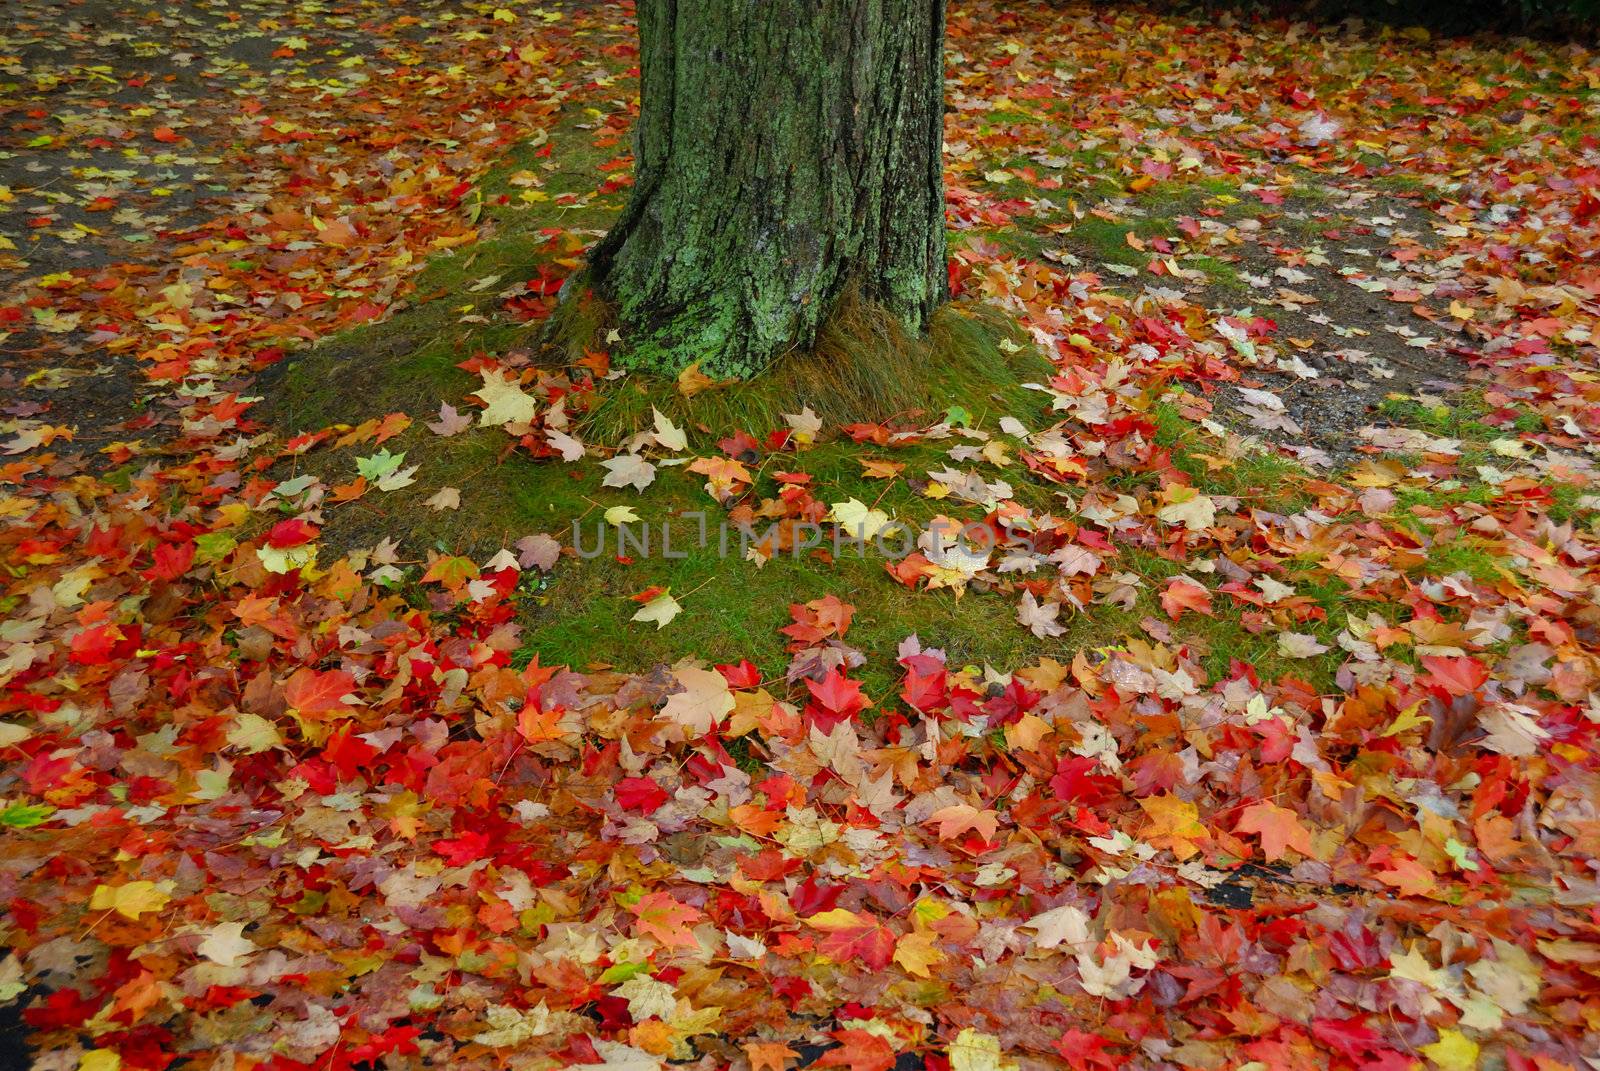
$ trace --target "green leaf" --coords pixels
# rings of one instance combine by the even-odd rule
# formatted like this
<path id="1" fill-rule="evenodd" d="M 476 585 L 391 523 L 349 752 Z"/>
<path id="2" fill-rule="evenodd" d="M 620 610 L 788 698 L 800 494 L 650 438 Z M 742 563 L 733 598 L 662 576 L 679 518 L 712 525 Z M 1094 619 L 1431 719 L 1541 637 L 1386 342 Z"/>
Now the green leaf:
<path id="1" fill-rule="evenodd" d="M 370 482 L 375 483 L 399 469 L 406 456 L 404 451 L 394 454 L 385 448 L 368 457 L 356 459 L 357 471 Z"/>
<path id="2" fill-rule="evenodd" d="M 57 809 L 51 805 L 14 804 L 0 811 L 0 825 L 19 829 L 32 827 L 44 823 Z"/>
<path id="3" fill-rule="evenodd" d="M 650 965 L 646 962 L 628 962 L 613 965 L 602 973 L 599 980 L 600 984 L 607 985 L 620 983 L 648 971 Z"/>

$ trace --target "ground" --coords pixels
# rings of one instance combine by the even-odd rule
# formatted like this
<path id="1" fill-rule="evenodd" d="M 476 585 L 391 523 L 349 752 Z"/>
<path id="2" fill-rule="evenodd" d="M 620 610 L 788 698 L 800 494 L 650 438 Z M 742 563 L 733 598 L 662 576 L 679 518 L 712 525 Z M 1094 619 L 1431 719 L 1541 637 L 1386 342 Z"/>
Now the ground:
<path id="1" fill-rule="evenodd" d="M 1579 1068 L 1600 1058 L 1596 779 L 1600 266 L 1600 54 L 1574 44 L 1166 17 L 1132 5 L 955 4 L 951 11 L 946 160 L 954 300 L 926 339 L 903 338 L 866 307 L 842 307 L 819 349 L 748 385 L 619 375 L 604 308 L 562 286 L 627 199 L 636 86 L 630 5 L 14 2 L 0 28 L 0 547 L 0 798 L 1 996 L 44 1067 L 720 1067 Z M 935 538 L 939 521 L 984 535 L 962 551 Z"/>

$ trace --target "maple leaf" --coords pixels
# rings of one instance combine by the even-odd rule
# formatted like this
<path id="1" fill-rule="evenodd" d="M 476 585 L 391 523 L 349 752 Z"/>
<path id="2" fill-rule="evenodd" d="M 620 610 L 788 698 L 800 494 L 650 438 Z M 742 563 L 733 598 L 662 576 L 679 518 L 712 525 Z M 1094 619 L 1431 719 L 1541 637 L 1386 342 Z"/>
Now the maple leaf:
<path id="1" fill-rule="evenodd" d="M 276 726 L 269 720 L 251 712 L 243 712 L 235 716 L 226 736 L 229 745 L 240 749 L 248 755 L 282 746 L 284 741 Z"/>
<path id="2" fill-rule="evenodd" d="M 792 430 L 795 440 L 804 444 L 808 444 L 814 441 L 817 434 L 821 430 L 822 422 L 808 405 L 799 414 L 784 414 L 783 418 Z"/>
<path id="3" fill-rule="evenodd" d="M 345 698 L 353 694 L 356 684 L 354 677 L 343 669 L 321 672 L 302 666 L 289 678 L 284 687 L 284 697 L 287 704 L 303 715 L 316 715 L 348 711 Z"/>
<path id="4" fill-rule="evenodd" d="M 1054 1044 L 1054 1049 L 1064 1057 L 1071 1071 L 1118 1071 L 1124 1061 L 1119 1057 L 1106 1051 L 1109 1042 L 1103 1037 L 1069 1028 Z"/>
<path id="5" fill-rule="evenodd" d="M 546 443 L 552 448 L 558 451 L 565 462 L 575 462 L 582 459 L 587 454 L 587 448 L 580 440 L 562 431 L 552 428 L 546 430 Z"/>
<path id="6" fill-rule="evenodd" d="M 1419 1050 L 1442 1071 L 1475 1071 L 1479 1066 L 1480 1045 L 1455 1029 L 1444 1029 L 1439 1031 L 1439 1039 L 1433 1043 L 1421 1046 Z"/>
<path id="7" fill-rule="evenodd" d="M 1473 694 L 1488 680 L 1489 670 L 1480 660 L 1468 657 L 1450 657 L 1427 655 L 1420 660 L 1428 672 L 1428 681 L 1452 696 L 1464 696 Z"/>
<path id="8" fill-rule="evenodd" d="M 1317 641 L 1316 637 L 1306 634 L 1291 632 L 1281 632 L 1277 639 L 1277 648 L 1280 654 L 1293 658 L 1309 658 L 1329 651 L 1329 647 Z"/>
<path id="9" fill-rule="evenodd" d="M 641 492 L 650 486 L 656 475 L 656 467 L 645 460 L 638 454 L 619 454 L 600 463 L 608 471 L 602 482 L 603 486 L 621 488 L 631 486 Z"/>
<path id="10" fill-rule="evenodd" d="M 937 935 L 928 931 L 913 931 L 902 935 L 896 943 L 893 960 L 914 976 L 927 978 L 932 976 L 931 968 L 943 962 L 947 957 L 936 945 Z"/>
<path id="11" fill-rule="evenodd" d="M 983 841 L 992 841 L 998 828 L 999 815 L 991 810 L 981 810 L 968 804 L 953 804 L 933 812 L 926 821 L 938 824 L 940 838 L 946 840 L 957 839 L 969 831 L 976 832 Z"/>
<path id="12" fill-rule="evenodd" d="M 698 942 L 689 928 L 705 918 L 702 912 L 677 901 L 667 893 L 660 891 L 646 894 L 628 908 L 636 917 L 636 927 L 668 948 L 698 948 Z"/>
<path id="13" fill-rule="evenodd" d="M 518 555 L 518 564 L 524 568 L 534 567 L 543 572 L 549 572 L 559 559 L 561 547 L 559 542 L 544 533 L 536 533 L 518 540 L 515 545 Z"/>
<path id="14" fill-rule="evenodd" d="M 1068 904 L 1041 913 L 1028 920 L 1027 924 L 1035 930 L 1035 944 L 1045 948 L 1055 948 L 1065 943 L 1075 952 L 1091 947 L 1094 943 L 1090 930 L 1090 921 L 1088 915 L 1078 907 Z"/>
<path id="15" fill-rule="evenodd" d="M 540 702 L 526 702 L 517 713 L 517 728 L 521 736 L 530 743 L 540 743 L 546 741 L 561 739 L 569 733 L 563 724 L 565 713 L 558 705 L 546 710 Z"/>
<path id="16" fill-rule="evenodd" d="M 497 368 L 485 368 L 480 372 L 485 385 L 472 394 L 486 402 L 486 407 L 480 415 L 480 426 L 524 426 L 532 424 L 538 410 L 538 402 L 522 390 L 516 381 Z"/>
<path id="17" fill-rule="evenodd" d="M 1389 868 L 1373 872 L 1375 877 L 1379 880 L 1395 888 L 1402 896 L 1420 896 L 1430 894 L 1438 882 L 1435 874 L 1419 861 L 1408 857 L 1392 858 Z"/>
<path id="18" fill-rule="evenodd" d="M 868 540 L 894 528 L 888 515 L 882 511 L 870 508 L 855 498 L 832 504 L 828 518 L 857 540 Z"/>
<path id="19" fill-rule="evenodd" d="M 200 955 L 224 967 L 232 967 L 260 949 L 242 934 L 247 923 L 242 922 L 224 922 L 210 929 L 196 949 Z"/>
<path id="20" fill-rule="evenodd" d="M 1258 801 L 1243 811 L 1235 827 L 1239 832 L 1260 834 L 1263 853 L 1269 862 L 1283 858 L 1291 848 L 1303 856 L 1312 857 L 1311 832 L 1300 821 L 1295 812 L 1267 801 Z"/>
<path id="21" fill-rule="evenodd" d="M 794 623 L 780 629 L 781 633 L 792 638 L 800 645 L 817 643 L 831 635 L 842 637 L 847 633 L 854 613 L 854 606 L 840 601 L 834 594 L 803 604 L 790 604 L 789 611 Z"/>
<path id="22" fill-rule="evenodd" d="M 691 398 L 700 393 L 717 385 L 717 381 L 703 373 L 700 369 L 700 362 L 696 361 L 688 365 L 680 371 L 676 379 L 677 388 L 680 394 L 687 398 Z"/>
<path id="23" fill-rule="evenodd" d="M 661 711 L 662 716 L 688 730 L 692 737 L 704 736 L 730 712 L 734 709 L 735 701 L 725 677 L 716 671 L 693 668 L 680 668 L 673 672 L 682 689 L 669 696 Z"/>
<path id="24" fill-rule="evenodd" d="M 870 969 L 880 971 L 888 965 L 894 953 L 896 943 L 894 934 L 875 919 L 839 907 L 810 916 L 804 920 L 806 924 L 827 934 L 819 943 L 819 949 L 836 962 L 844 963 L 857 958 Z"/>
<path id="25" fill-rule="evenodd" d="M 136 880 L 116 886 L 102 884 L 96 886 L 92 893 L 89 905 L 90 909 L 98 911 L 111 910 L 131 920 L 137 920 L 141 915 L 161 910 L 170 901 L 170 891 L 155 882 L 146 880 Z"/>
<path id="26" fill-rule="evenodd" d="M 456 435 L 464 431 L 472 425 L 471 415 L 459 413 L 456 408 L 448 403 L 441 402 L 438 420 L 425 424 L 429 429 L 439 436 L 448 437 Z"/>
<path id="27" fill-rule="evenodd" d="M 394 455 L 386 448 L 367 457 L 355 459 L 358 472 L 370 482 L 377 482 L 396 472 L 403 463 L 406 456 L 404 451 Z"/>
<path id="28" fill-rule="evenodd" d="M 744 1043 L 743 1048 L 750 1066 L 750 1071 L 786 1071 L 786 1061 L 790 1059 L 798 1059 L 800 1054 L 782 1042 L 753 1042 Z"/>
<path id="29" fill-rule="evenodd" d="M 1151 821 L 1142 836 L 1154 846 L 1169 848 L 1180 861 L 1189 858 L 1199 852 L 1196 843 L 1209 839 L 1209 833 L 1199 819 L 1197 806 L 1174 795 L 1164 794 L 1141 798 L 1137 801 Z"/>
<path id="30" fill-rule="evenodd" d="M 950 1045 L 949 1052 L 951 1071 L 1015 1071 L 1017 1064 L 1003 1059 L 1000 1038 L 966 1027 Z"/>
<path id="31" fill-rule="evenodd" d="M 1172 579 L 1161 593 L 1160 601 L 1164 610 L 1174 620 L 1178 620 L 1186 610 L 1209 616 L 1213 614 L 1211 594 L 1209 590 L 1186 577 L 1180 576 Z"/>
<path id="32" fill-rule="evenodd" d="M 684 431 L 678 427 L 657 408 L 652 406 L 654 425 L 653 437 L 658 445 L 664 449 L 675 453 L 687 450 L 687 439 Z"/>
<path id="33" fill-rule="evenodd" d="M 658 631 L 677 617 L 683 608 L 670 593 L 670 589 L 662 589 L 643 604 L 630 620 L 636 622 L 656 624 Z"/>
<path id="34" fill-rule="evenodd" d="M 1061 635 L 1066 629 L 1057 622 L 1061 609 L 1061 603 L 1049 602 L 1041 605 L 1030 591 L 1025 591 L 1017 612 L 1017 620 L 1039 638 L 1046 638 Z"/>
<path id="35" fill-rule="evenodd" d="M 1212 527 L 1215 522 L 1215 504 L 1211 498 L 1188 486 L 1171 484 L 1162 493 L 1167 503 L 1157 511 L 1157 517 L 1168 524 L 1181 524 L 1190 530 L 1201 530 Z"/>
<path id="36" fill-rule="evenodd" d="M 820 682 L 807 678 L 805 682 L 813 700 L 806 707 L 807 714 L 825 732 L 831 732 L 834 726 L 853 717 L 871 704 L 862 693 L 860 683 L 847 678 L 836 669 L 830 669 Z"/>
<path id="37" fill-rule="evenodd" d="M 626 809 L 647 813 L 653 812 L 671 798 L 656 780 L 646 777 L 629 777 L 618 781 L 614 789 L 614 794 L 619 804 Z"/>
<path id="38" fill-rule="evenodd" d="M 840 1043 L 823 1053 L 813 1066 L 818 1067 L 840 1067 L 855 1071 L 888 1071 L 895 1066 L 896 1058 L 894 1050 L 886 1039 L 875 1033 L 864 1029 L 843 1029 L 833 1031 L 829 1036 Z"/>
<path id="39" fill-rule="evenodd" d="M 1537 723 L 1538 712 L 1528 707 L 1505 703 L 1498 703 L 1484 708 L 1478 714 L 1479 723 L 1487 730 L 1487 735 L 1478 742 L 1480 746 L 1503 755 L 1524 758 L 1538 754 L 1551 734 Z"/>
<path id="40" fill-rule="evenodd" d="M 1366 1024 L 1366 1015 L 1356 1015 L 1344 1020 L 1326 1019 L 1313 1019 L 1310 1025 L 1312 1036 L 1322 1043 L 1342 1053 L 1348 1058 L 1356 1060 L 1377 1046 L 1380 1036 Z"/>
<path id="41" fill-rule="evenodd" d="M 453 487 L 442 487 L 437 493 L 426 500 L 423 504 L 436 511 L 453 510 L 460 508 L 460 490 Z"/>

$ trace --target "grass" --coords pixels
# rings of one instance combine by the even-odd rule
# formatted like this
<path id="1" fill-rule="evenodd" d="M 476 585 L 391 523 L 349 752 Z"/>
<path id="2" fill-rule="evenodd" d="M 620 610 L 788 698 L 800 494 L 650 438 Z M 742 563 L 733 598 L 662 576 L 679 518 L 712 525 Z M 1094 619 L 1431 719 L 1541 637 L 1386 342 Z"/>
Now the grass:
<path id="1" fill-rule="evenodd" d="M 1171 450 L 1173 465 L 1191 477 L 1196 487 L 1206 494 L 1238 497 L 1277 512 L 1294 513 L 1311 504 L 1314 499 L 1300 487 L 1312 475 L 1296 462 L 1264 448 L 1225 458 L 1212 453 L 1215 444 L 1183 416 L 1175 400 L 1158 401 L 1151 409 L 1150 416 L 1156 426 L 1155 441 Z"/>
<path id="2" fill-rule="evenodd" d="M 1178 228 L 1178 219 L 1209 214 L 1226 221 L 1249 215 L 1249 205 L 1240 197 L 1238 187 L 1229 179 L 1213 176 L 1162 181 L 1129 198 L 1110 198 L 1102 207 L 1103 214 L 1089 214 L 1076 221 L 1065 234 L 1065 246 L 1080 257 L 1097 264 L 1143 269 L 1158 252 L 1138 249 L 1129 244 L 1129 235 L 1144 243 L 1161 238 L 1193 244 Z M 1198 251 L 1174 257 L 1183 267 L 1203 272 L 1209 286 L 1240 293 L 1248 289 L 1234 267 L 1220 256 Z"/>
<path id="3" fill-rule="evenodd" d="M 629 565 L 612 555 L 562 567 L 561 574 L 530 615 L 522 656 L 580 666 L 606 662 L 638 669 L 692 655 L 712 661 L 753 660 L 768 679 L 780 676 L 789 659 L 778 630 L 790 621 L 788 605 L 833 595 L 858 607 L 847 641 L 870 654 L 867 691 L 878 699 L 891 687 L 883 668 L 892 664 L 897 646 L 909 634 L 918 633 L 925 645 L 945 648 L 953 664 L 1018 665 L 1039 653 L 1034 638 L 1016 624 L 1012 603 L 973 592 L 958 598 L 951 592 L 911 592 L 888 577 L 880 560 L 847 552 L 828 564 L 814 556 L 779 555 L 762 565 L 719 555 L 716 527 L 721 515 L 711 518 L 712 532 L 705 549 L 695 545 L 696 525 L 687 522 L 672 529 L 685 537 L 682 560 L 654 558 Z M 680 616 L 662 630 L 630 621 L 638 606 L 627 597 L 652 586 L 669 587 L 684 608 Z M 588 547 L 595 546 L 592 530 L 584 536 Z M 730 538 L 730 551 L 737 551 L 738 535 Z"/>
<path id="4" fill-rule="evenodd" d="M 656 408 L 681 424 L 717 432 L 782 426 L 782 416 L 808 406 L 828 424 L 918 420 L 960 405 L 982 416 L 1014 415 L 1025 422 L 1042 420 L 1046 405 L 1043 394 L 1025 388 L 1025 382 L 1049 377 L 1051 370 L 1024 333 L 994 313 L 977 306 L 953 303 L 938 310 L 926 338 L 910 338 L 892 317 L 847 297 L 824 325 L 814 350 L 786 355 L 772 369 L 753 381 L 730 383 L 687 397 L 674 381 L 639 375 L 628 376 L 619 389 L 610 390 L 583 419 L 584 430 L 606 441 L 618 441 L 651 423 Z"/>

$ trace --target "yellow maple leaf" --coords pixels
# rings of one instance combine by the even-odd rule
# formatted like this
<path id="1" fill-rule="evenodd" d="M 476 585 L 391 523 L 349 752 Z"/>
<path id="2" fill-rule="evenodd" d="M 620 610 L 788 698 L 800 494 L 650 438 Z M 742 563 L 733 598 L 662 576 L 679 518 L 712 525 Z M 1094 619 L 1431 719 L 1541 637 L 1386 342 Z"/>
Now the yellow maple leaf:
<path id="1" fill-rule="evenodd" d="M 935 946 L 936 936 L 932 931 L 914 931 L 902 935 L 897 942 L 894 957 L 895 962 L 917 977 L 927 978 L 932 976 L 929 968 L 940 963 L 946 958 L 944 953 Z"/>
<path id="2" fill-rule="evenodd" d="M 1138 802 L 1153 824 L 1142 835 L 1153 846 L 1170 848 L 1180 861 L 1188 859 L 1199 852 L 1195 842 L 1209 839 L 1209 833 L 1200 821 L 1197 807 L 1171 794 L 1141 798 Z"/>
<path id="3" fill-rule="evenodd" d="M 497 368 L 482 369 L 483 387 L 472 394 L 486 402 L 486 407 L 480 415 L 480 426 L 515 424 L 522 425 L 530 424 L 537 412 L 537 401 L 521 390 L 517 382 Z"/>
<path id="4" fill-rule="evenodd" d="M 949 1047 L 950 1065 L 953 1071 L 1013 1071 L 1018 1066 L 1011 1061 L 1003 1060 L 999 1039 L 995 1036 L 966 1027 Z"/>
<path id="5" fill-rule="evenodd" d="M 1458 1031 L 1450 1029 L 1440 1030 L 1439 1040 L 1432 1044 L 1420 1047 L 1420 1051 L 1443 1071 L 1473 1071 L 1478 1067 L 1479 1045 Z"/>
<path id="6" fill-rule="evenodd" d="M 93 891 L 90 903 L 91 910 L 113 910 L 131 920 L 137 920 L 140 915 L 160 910 L 169 902 L 170 896 L 153 881 L 141 880 L 127 883 L 119 886 L 99 885 Z"/>

